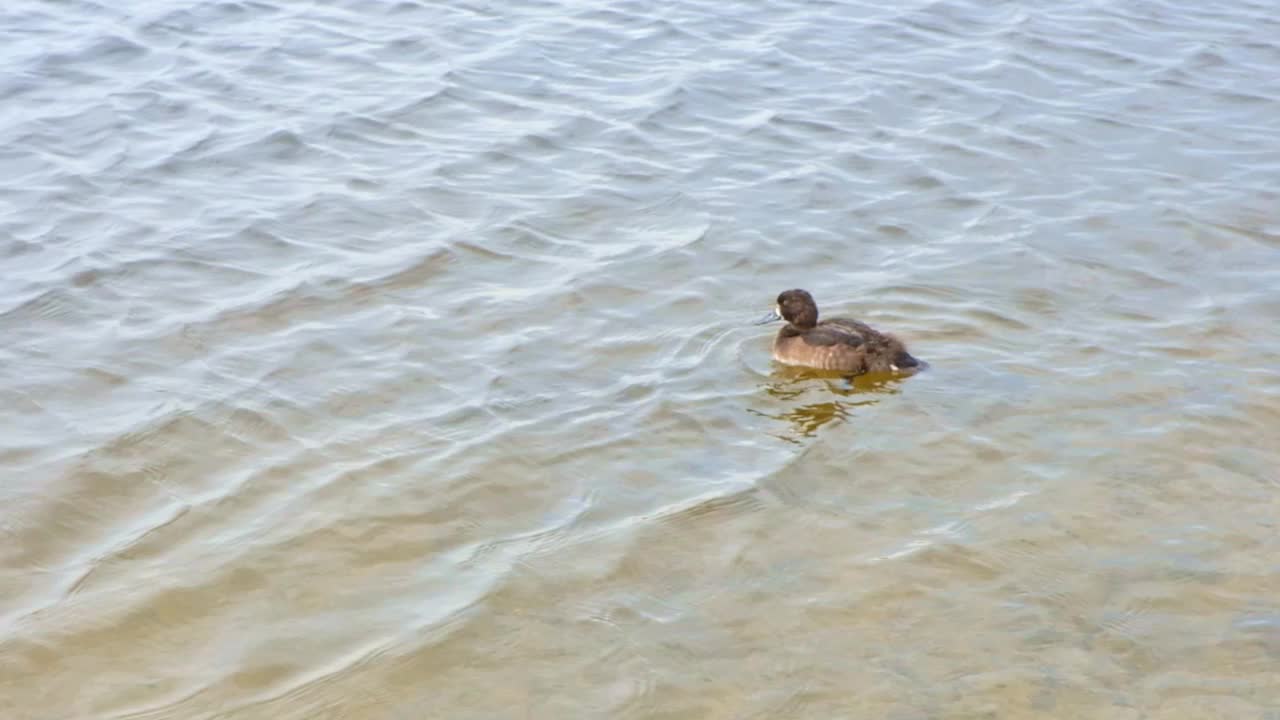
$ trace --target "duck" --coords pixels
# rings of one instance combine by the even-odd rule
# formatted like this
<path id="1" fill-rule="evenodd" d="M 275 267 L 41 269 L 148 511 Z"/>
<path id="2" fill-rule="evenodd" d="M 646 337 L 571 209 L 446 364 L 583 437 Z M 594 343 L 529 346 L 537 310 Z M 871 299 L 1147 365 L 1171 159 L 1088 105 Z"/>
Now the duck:
<path id="1" fill-rule="evenodd" d="M 846 372 L 859 375 L 867 373 L 912 373 L 921 369 L 924 363 L 912 356 L 901 341 L 892 335 L 878 331 L 863 322 L 846 318 L 830 318 L 819 321 L 818 307 L 811 294 L 804 289 L 790 289 L 777 296 L 775 310 L 755 324 L 763 324 L 783 320 L 787 323 L 775 336 L 772 348 L 773 358 L 783 364 L 825 370 Z"/>

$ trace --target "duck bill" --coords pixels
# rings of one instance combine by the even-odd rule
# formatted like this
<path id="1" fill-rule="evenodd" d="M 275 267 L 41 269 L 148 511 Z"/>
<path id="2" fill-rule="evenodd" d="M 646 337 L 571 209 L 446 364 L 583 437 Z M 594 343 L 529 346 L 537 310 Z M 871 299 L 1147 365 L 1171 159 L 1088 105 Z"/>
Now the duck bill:
<path id="1" fill-rule="evenodd" d="M 752 323 L 754 325 L 763 325 L 778 321 L 782 319 L 776 309 L 764 317 Z"/>

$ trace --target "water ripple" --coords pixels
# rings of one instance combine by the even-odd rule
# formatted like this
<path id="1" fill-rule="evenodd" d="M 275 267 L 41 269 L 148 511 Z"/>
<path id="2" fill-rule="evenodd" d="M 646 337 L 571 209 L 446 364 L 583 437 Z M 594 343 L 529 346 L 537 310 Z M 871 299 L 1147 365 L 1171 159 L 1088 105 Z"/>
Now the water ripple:
<path id="1" fill-rule="evenodd" d="M 8 718 L 505 717 L 517 706 L 531 717 L 1024 714 L 1254 716 L 1274 706 L 1274 476 L 1280 403 L 1275 298 L 1278 22 L 1264 2 L 1034 6 L 939 0 L 902 5 L 796 0 L 726 10 L 718 3 L 394 3 L 160 2 L 134 9 L 93 2 L 21 3 L 0 11 L 1 135 L 0 302 L 0 462 L 17 471 L 0 490 L 0 686 Z M 899 334 L 932 367 L 911 379 L 851 378 L 779 367 L 769 359 L 769 331 L 746 325 L 792 286 L 813 290 L 826 313 L 854 315 Z"/>

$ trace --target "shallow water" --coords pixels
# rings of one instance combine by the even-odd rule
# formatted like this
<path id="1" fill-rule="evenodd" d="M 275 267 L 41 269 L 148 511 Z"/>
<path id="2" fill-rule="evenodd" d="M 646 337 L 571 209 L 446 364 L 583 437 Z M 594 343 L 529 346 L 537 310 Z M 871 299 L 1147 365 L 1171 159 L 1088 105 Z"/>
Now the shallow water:
<path id="1" fill-rule="evenodd" d="M 768 2 L 332 2 L 18 2 L 0 9 L 0 422 L 0 711 L 3 719 L 814 718 L 1280 718 L 1280 15 L 1266 2 Z M 911 379 L 828 377 L 773 365 L 767 329 L 748 324 L 791 286 L 807 286 L 824 308 L 894 330 L 932 369 Z"/>

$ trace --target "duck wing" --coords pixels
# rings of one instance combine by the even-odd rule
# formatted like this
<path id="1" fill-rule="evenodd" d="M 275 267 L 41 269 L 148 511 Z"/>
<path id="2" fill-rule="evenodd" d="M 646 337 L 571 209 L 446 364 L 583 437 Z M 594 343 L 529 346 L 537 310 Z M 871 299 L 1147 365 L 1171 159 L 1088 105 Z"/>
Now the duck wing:
<path id="1" fill-rule="evenodd" d="M 862 346 L 868 338 L 854 329 L 836 324 L 823 324 L 803 332 L 804 342 L 810 345 L 823 346 L 846 345 L 856 347 Z"/>
<path id="2" fill-rule="evenodd" d="M 838 328 L 843 331 L 857 335 L 864 339 L 870 339 L 882 336 L 879 332 L 863 322 L 847 318 L 833 318 L 824 320 L 818 324 L 818 327 Z"/>
<path id="3" fill-rule="evenodd" d="M 892 335 L 880 332 L 862 322 L 846 318 L 833 318 L 821 322 L 815 330 L 827 330 L 828 332 L 845 333 L 845 338 L 841 342 L 862 347 L 867 359 L 867 369 L 873 371 L 896 371 L 919 367 L 921 362 L 908 353 L 902 342 Z"/>

